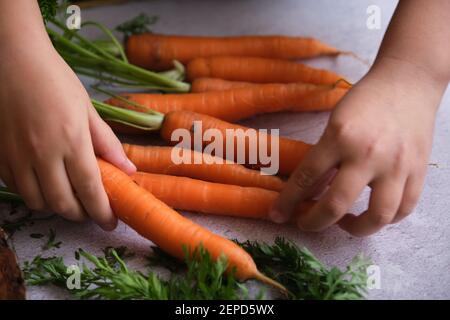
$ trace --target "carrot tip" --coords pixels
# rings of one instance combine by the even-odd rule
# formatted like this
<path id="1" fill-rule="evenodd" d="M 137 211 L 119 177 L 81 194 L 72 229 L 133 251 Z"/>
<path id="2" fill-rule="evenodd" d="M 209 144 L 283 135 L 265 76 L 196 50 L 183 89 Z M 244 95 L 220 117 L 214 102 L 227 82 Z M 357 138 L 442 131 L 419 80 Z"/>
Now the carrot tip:
<path id="1" fill-rule="evenodd" d="M 353 84 L 344 78 L 342 78 L 338 80 L 333 84 L 333 88 L 337 87 L 338 85 L 342 83 L 345 84 L 345 88 L 350 88 L 354 85 Z"/>
<path id="2" fill-rule="evenodd" d="M 279 290 L 285 295 L 288 296 L 289 292 L 287 288 L 278 282 L 265 275 L 258 271 L 255 275 L 255 279 L 256 279 Z"/>
<path id="3" fill-rule="evenodd" d="M 359 56 L 353 52 L 349 51 L 344 51 L 339 54 L 346 55 L 353 57 L 353 58 L 367 66 L 370 66 L 370 64 L 369 60 L 363 58 Z"/>

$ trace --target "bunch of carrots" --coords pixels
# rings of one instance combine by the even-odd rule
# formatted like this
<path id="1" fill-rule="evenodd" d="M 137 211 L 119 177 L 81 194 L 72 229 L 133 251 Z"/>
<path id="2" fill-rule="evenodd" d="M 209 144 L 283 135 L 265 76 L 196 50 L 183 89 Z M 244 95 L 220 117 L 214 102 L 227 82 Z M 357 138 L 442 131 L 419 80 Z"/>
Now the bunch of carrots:
<path id="1" fill-rule="evenodd" d="M 217 37 L 171 36 L 146 33 L 127 37 L 125 47 L 128 60 L 137 66 L 158 71 L 170 69 L 175 61 L 183 63 L 191 86 L 190 93 L 125 93 L 111 96 L 105 103 L 149 118 L 145 130 L 159 130 L 160 136 L 171 146 L 179 141 L 170 141 L 174 130 L 184 128 L 192 132 L 194 121 L 202 121 L 203 129 L 214 128 L 224 133 L 228 129 L 248 129 L 233 122 L 259 114 L 285 111 L 292 112 L 328 111 L 333 109 L 352 86 L 343 76 L 330 71 L 313 68 L 293 60 L 329 55 L 347 54 L 314 39 L 297 37 L 271 36 Z M 104 183 L 114 211 L 127 224 L 171 254 L 181 258 L 183 254 L 182 244 L 193 250 L 201 243 L 215 258 L 224 253 L 228 258 L 230 268 L 234 268 L 239 279 L 256 278 L 283 289 L 280 285 L 260 273 L 249 255 L 233 243 L 195 224 L 177 213 L 174 209 L 192 211 L 201 213 L 258 219 L 267 219 L 269 211 L 284 183 L 283 176 L 290 175 L 312 145 L 286 138 L 280 138 L 280 176 L 261 175 L 257 166 L 236 164 L 235 159 L 218 159 L 214 154 L 168 146 L 143 146 L 124 144 L 123 148 L 130 159 L 138 167 L 138 172 L 129 177 L 103 161 L 99 161 Z M 173 164 L 172 157 L 173 152 L 188 152 L 190 163 Z M 309 209 L 314 202 L 309 202 L 298 208 L 298 215 Z M 259 132 L 254 139 L 268 138 Z M 248 141 L 245 146 L 247 153 L 249 144 L 256 141 Z M 120 131 L 124 126 L 113 126 Z M 146 133 L 144 129 L 135 132 Z M 227 144 L 224 138 L 224 149 Z"/>
<path id="2" fill-rule="evenodd" d="M 331 111 L 352 86 L 344 77 L 333 72 L 310 67 L 293 60 L 327 55 L 334 56 L 345 53 L 312 38 L 275 36 L 208 37 L 190 36 L 171 36 L 146 33 L 128 36 L 125 45 L 126 58 L 122 62 L 112 61 L 121 67 L 120 71 L 132 69 L 128 62 L 144 68 L 163 72 L 173 66 L 174 61 L 184 64 L 187 78 L 191 82 L 190 93 L 125 93 L 113 96 L 104 103 L 92 101 L 104 120 L 114 121 L 116 130 L 131 129 L 140 133 L 157 130 L 169 146 L 142 146 L 123 144 L 124 151 L 140 171 L 130 177 L 105 161 L 98 159 L 104 186 L 115 214 L 144 237 L 152 241 L 168 253 L 181 259 L 185 256 L 184 249 L 193 254 L 201 244 L 215 258 L 225 255 L 229 262 L 228 270 L 233 271 L 239 280 L 254 278 L 285 291 L 283 286 L 259 272 L 251 256 L 235 243 L 215 234 L 184 217 L 173 209 L 186 210 L 209 214 L 260 219 L 267 219 L 269 211 L 284 183 L 283 178 L 292 172 L 312 145 L 287 138 L 279 138 L 280 176 L 260 175 L 259 165 L 238 164 L 235 159 L 219 159 L 214 155 L 205 152 L 171 147 L 178 142 L 170 139 L 176 129 L 184 128 L 192 131 L 194 121 L 201 121 L 204 129 L 214 128 L 224 133 L 228 129 L 249 129 L 234 123 L 261 113 Z M 202 159 L 189 164 L 173 164 L 172 152 L 187 152 L 192 159 Z M 244 144 L 247 155 L 250 143 L 259 146 L 258 140 L 267 138 L 267 133 L 259 133 Z M 298 208 L 298 214 L 308 210 L 313 203 L 309 202 Z M 80 57 L 76 55 L 79 70 L 84 69 Z M 151 80 L 161 80 L 159 75 L 151 73 Z M 108 57 L 100 48 L 95 50 Z M 228 144 L 224 138 L 223 147 Z M 204 149 L 209 143 L 203 142 Z"/>

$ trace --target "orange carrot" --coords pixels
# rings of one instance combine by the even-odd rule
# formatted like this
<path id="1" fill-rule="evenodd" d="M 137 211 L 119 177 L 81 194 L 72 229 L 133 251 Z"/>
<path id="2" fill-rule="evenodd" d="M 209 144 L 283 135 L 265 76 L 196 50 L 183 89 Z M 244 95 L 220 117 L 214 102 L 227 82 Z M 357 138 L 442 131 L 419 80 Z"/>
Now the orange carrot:
<path id="1" fill-rule="evenodd" d="M 208 214 L 267 220 L 269 212 L 274 202 L 278 196 L 277 192 L 260 188 L 248 187 L 208 182 L 184 177 L 137 172 L 131 177 L 136 183 L 153 194 L 157 198 L 175 209 L 198 212 Z M 306 202 L 297 212 L 300 214 L 310 209 L 312 202 Z"/>
<path id="2" fill-rule="evenodd" d="M 152 146 L 143 146 L 123 144 L 123 147 L 128 157 L 136 166 L 139 171 L 187 177 L 208 181 L 226 184 L 237 185 L 247 187 L 256 187 L 271 190 L 280 191 L 283 187 L 284 183 L 279 177 L 266 175 L 261 175 L 259 171 L 249 169 L 242 166 L 231 161 L 194 151 L 174 147 Z M 180 154 L 180 151 L 189 152 L 189 163 L 183 163 L 175 164 L 172 157 L 173 153 Z"/>
<path id="3" fill-rule="evenodd" d="M 241 81 L 259 83 L 287 83 L 302 82 L 323 85 L 335 85 L 345 88 L 349 87 L 348 81 L 342 76 L 327 70 L 318 69 L 302 64 L 294 62 L 276 59 L 271 59 L 252 57 L 213 57 L 211 58 L 198 58 L 188 63 L 186 71 L 188 79 L 192 81 L 198 78 L 208 77 L 217 78 L 234 81 Z"/>
<path id="4" fill-rule="evenodd" d="M 191 92 L 196 93 L 214 91 L 223 91 L 232 89 L 243 88 L 256 85 L 258 85 L 254 83 L 241 81 L 233 81 L 225 80 L 217 78 L 208 78 L 200 78 L 194 79 L 191 85 Z"/>
<path id="5" fill-rule="evenodd" d="M 331 111 L 347 92 L 348 88 L 342 88 L 301 83 L 292 83 L 288 84 L 263 84 L 217 92 L 213 92 L 178 94 L 162 94 L 132 93 L 124 95 L 125 98 L 153 110 L 164 113 L 176 110 L 186 110 L 214 116 L 220 119 L 232 122 L 251 117 L 257 114 L 285 111 L 299 112 L 322 111 Z M 116 106 L 127 107 L 128 103 L 116 98 L 111 98 L 106 103 Z"/>
<path id="6" fill-rule="evenodd" d="M 276 145 L 272 146 L 272 141 L 278 141 L 279 167 L 279 173 L 282 175 L 290 175 L 304 157 L 311 145 L 304 142 L 281 137 L 273 137 L 269 134 L 257 130 L 242 126 L 233 124 L 210 116 L 187 111 L 172 111 L 164 115 L 159 114 L 146 115 L 146 127 L 152 130 L 159 130 L 160 135 L 168 144 L 181 146 L 185 148 L 189 148 L 200 151 L 198 147 L 201 147 L 207 153 L 214 153 L 218 156 L 224 156 L 237 163 L 256 168 L 260 168 L 264 166 L 260 156 L 265 154 L 274 158 L 276 149 Z M 209 129 L 214 129 L 215 134 L 220 134 L 224 139 L 210 142 L 202 138 L 201 134 L 206 132 Z M 234 146 L 234 156 L 227 155 L 226 146 Z M 172 134 L 176 132 L 180 133 L 179 129 L 184 129 L 183 136 L 179 136 L 172 139 Z M 239 148 L 246 155 L 246 157 L 239 157 Z M 199 146 L 193 144 L 200 138 Z M 255 157 L 252 159 L 248 158 L 250 153 Z M 189 141 L 184 141 L 189 138 L 192 144 L 188 145 Z M 138 107 L 128 106 L 131 110 Z M 142 133 L 148 133 L 148 130 L 142 130 Z M 200 133 L 200 137 L 196 137 L 196 133 Z M 201 132 L 198 124 L 202 125 Z M 267 141 L 267 147 L 263 144 Z M 215 147 L 219 150 L 211 150 Z M 214 145 L 209 145 L 214 142 Z"/>
<path id="7" fill-rule="evenodd" d="M 219 130 L 224 138 L 223 143 L 224 149 L 221 154 L 226 155 L 225 150 L 227 143 L 232 143 L 235 147 L 235 158 L 230 160 L 237 162 L 237 146 L 244 144 L 245 150 L 245 154 L 249 156 L 250 145 L 257 146 L 257 153 L 259 156 L 259 143 L 260 139 L 268 140 L 268 154 L 270 154 L 272 149 L 270 136 L 259 131 L 253 136 L 248 136 L 245 140 L 241 139 L 235 135 L 232 137 L 233 141 L 227 142 L 227 129 L 233 129 L 235 132 L 240 129 L 245 133 L 249 128 L 242 126 L 229 123 L 209 116 L 186 111 L 175 111 L 167 113 L 164 117 L 164 120 L 160 130 L 161 137 L 167 142 L 171 144 L 176 144 L 181 141 L 172 141 L 171 136 L 176 129 L 183 128 L 190 133 L 193 142 L 193 135 L 194 121 L 200 121 L 202 125 L 202 130 L 213 129 Z M 300 141 L 279 137 L 279 173 L 282 175 L 290 175 L 304 157 L 311 145 Z M 247 156 L 246 161 L 246 165 L 250 165 L 256 168 L 261 167 L 260 159 L 257 159 L 257 164 L 250 164 Z M 208 142 L 203 141 L 203 147 L 208 146 Z"/>
<path id="8" fill-rule="evenodd" d="M 128 38 L 126 42 L 126 54 L 131 63 L 147 68 L 157 70 L 163 70 L 170 69 L 173 64 L 173 60 L 177 60 L 183 63 L 189 62 L 193 59 L 201 57 L 222 56 L 226 55 L 233 56 L 245 56 L 288 59 L 299 59 L 327 55 L 336 55 L 342 52 L 313 38 L 281 36 L 279 35 L 267 36 L 246 36 L 224 37 L 186 36 L 152 34 L 147 33 L 145 34 L 133 35 Z"/>
<path id="9" fill-rule="evenodd" d="M 250 255 L 233 242 L 213 233 L 185 218 L 156 198 L 149 192 L 137 185 L 129 176 L 110 164 L 102 160 L 98 160 L 103 183 L 114 212 L 118 217 L 144 237 L 152 241 L 163 250 L 175 257 L 182 259 L 184 255 L 183 246 L 185 246 L 191 254 L 201 245 L 208 251 L 215 260 L 223 254 L 228 258 L 229 270 L 236 267 L 236 277 L 241 280 L 255 278 L 283 289 L 281 285 L 260 273 Z"/>

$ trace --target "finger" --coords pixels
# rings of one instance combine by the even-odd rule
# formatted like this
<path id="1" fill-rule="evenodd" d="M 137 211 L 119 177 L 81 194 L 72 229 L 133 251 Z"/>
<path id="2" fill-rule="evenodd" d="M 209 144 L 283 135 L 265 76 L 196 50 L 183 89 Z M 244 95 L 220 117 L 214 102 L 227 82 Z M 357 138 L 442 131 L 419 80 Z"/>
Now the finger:
<path id="1" fill-rule="evenodd" d="M 136 170 L 135 166 L 127 157 L 120 142 L 111 129 L 98 115 L 94 109 L 90 107 L 89 121 L 92 143 L 94 148 L 95 154 L 119 168 L 123 171 L 129 174 L 133 174 Z"/>
<path id="2" fill-rule="evenodd" d="M 396 223 L 400 221 L 409 215 L 414 209 L 419 199 L 423 189 L 425 174 L 419 174 L 417 175 L 408 177 L 405 187 L 402 199 L 397 213 L 391 223 Z"/>
<path id="3" fill-rule="evenodd" d="M 0 165 L 0 178 L 2 181 L 8 188 L 11 192 L 17 193 L 17 190 L 12 173 L 8 166 L 6 165 Z"/>
<path id="4" fill-rule="evenodd" d="M 92 149 L 89 144 L 84 144 L 85 146 L 77 156 L 73 158 L 67 158 L 65 162 L 67 172 L 72 186 L 77 197 L 83 206 L 88 215 L 101 227 L 105 230 L 113 230 L 117 224 L 117 220 L 110 207 L 108 198 L 102 184 L 100 173 L 96 159 Z"/>
<path id="5" fill-rule="evenodd" d="M 63 161 L 55 161 L 47 161 L 43 166 L 38 166 L 36 170 L 43 195 L 49 209 L 69 220 L 80 222 L 86 220 L 87 215 L 84 209 L 74 195 L 73 190 L 70 184 Z"/>
<path id="6" fill-rule="evenodd" d="M 313 208 L 304 214 L 300 215 L 297 220 L 297 224 L 300 229 L 307 231 L 320 231 L 334 224 L 341 219 L 356 200 L 366 186 L 370 178 L 366 175 L 364 170 L 347 165 L 340 168 L 330 187 Z"/>
<path id="7" fill-rule="evenodd" d="M 332 168 L 324 175 L 312 190 L 311 193 L 311 197 L 314 199 L 318 199 L 324 192 L 328 187 L 335 177 L 338 171 L 336 168 Z"/>
<path id="8" fill-rule="evenodd" d="M 311 193 L 313 188 L 322 181 L 319 180 L 331 169 L 335 167 L 338 161 L 338 156 L 329 149 L 323 142 L 320 142 L 310 150 L 304 159 L 290 177 L 275 203 L 269 215 L 272 221 L 279 223 L 284 223 L 290 219 L 298 203 L 306 199 Z"/>
<path id="9" fill-rule="evenodd" d="M 385 179 L 376 180 L 372 185 L 372 192 L 370 197 L 368 210 L 358 216 L 352 215 L 346 215 L 339 223 L 340 227 L 355 236 L 368 236 L 378 231 L 393 220 L 399 208 L 405 184 L 405 179 L 383 178 Z"/>
<path id="10" fill-rule="evenodd" d="M 13 177 L 16 187 L 17 192 L 21 196 L 25 203 L 28 208 L 32 210 L 41 211 L 45 210 L 46 206 L 34 169 L 30 166 L 20 165 L 13 168 Z"/>

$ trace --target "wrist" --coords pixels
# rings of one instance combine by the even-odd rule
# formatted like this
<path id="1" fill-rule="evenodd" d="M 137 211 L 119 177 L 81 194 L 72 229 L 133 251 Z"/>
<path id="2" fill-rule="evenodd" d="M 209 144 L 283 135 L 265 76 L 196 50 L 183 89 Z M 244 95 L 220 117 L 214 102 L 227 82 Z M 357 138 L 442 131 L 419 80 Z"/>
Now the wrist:
<path id="1" fill-rule="evenodd" d="M 378 58 L 366 76 L 370 83 L 373 81 L 382 88 L 389 91 L 400 98 L 403 96 L 407 97 L 415 94 L 419 98 L 424 97 L 434 106 L 434 110 L 437 110 L 441 99 L 446 89 L 448 82 L 440 77 L 436 77 L 432 72 L 421 66 L 408 61 L 387 56 L 378 57 Z"/>
<path id="2" fill-rule="evenodd" d="M 37 1 L 20 0 L 9 3 L 0 2 L 0 11 L 2 15 L 0 22 L 0 41 L 2 44 L 0 47 L 0 55 L 4 61 L 4 57 L 10 59 L 9 63 L 14 63 L 19 57 L 36 55 L 39 59 L 40 54 L 47 54 L 54 50 L 52 44 L 48 35 L 38 6 Z"/>
<path id="3" fill-rule="evenodd" d="M 384 78 L 389 82 L 395 82 L 397 84 L 413 84 L 422 87 L 422 90 L 428 90 L 438 92 L 442 95 L 446 88 L 449 80 L 440 73 L 420 63 L 388 55 L 380 55 L 376 60 L 369 73 L 371 75 Z"/>
<path id="4" fill-rule="evenodd" d="M 426 118 L 434 119 L 444 92 L 446 88 L 446 84 L 436 79 L 423 70 L 406 62 L 398 61 L 395 59 L 384 57 L 378 59 L 363 79 L 352 90 L 362 91 L 364 96 L 374 99 L 385 105 L 390 109 L 394 111 L 399 108 L 404 110 L 400 111 L 404 115 L 405 109 L 409 112 L 419 112 L 424 115 L 427 114 Z M 418 108 L 420 110 L 412 110 Z"/>

